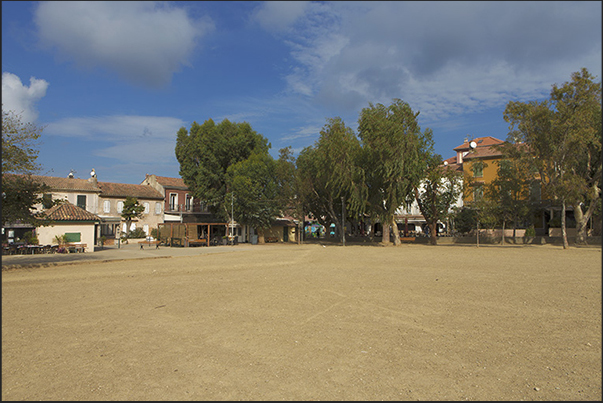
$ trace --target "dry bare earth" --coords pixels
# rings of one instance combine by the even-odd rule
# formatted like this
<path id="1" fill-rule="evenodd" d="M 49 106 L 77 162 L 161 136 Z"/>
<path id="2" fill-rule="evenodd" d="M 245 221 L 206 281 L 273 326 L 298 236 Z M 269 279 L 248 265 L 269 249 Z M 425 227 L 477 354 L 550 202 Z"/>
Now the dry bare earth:
<path id="1" fill-rule="evenodd" d="M 294 245 L 259 245 L 230 252 L 164 259 L 94 263 L 2 271 L 2 400 L 480 400 L 601 400 L 601 249 L 544 246 L 498 247 L 403 245 L 399 247 Z"/>

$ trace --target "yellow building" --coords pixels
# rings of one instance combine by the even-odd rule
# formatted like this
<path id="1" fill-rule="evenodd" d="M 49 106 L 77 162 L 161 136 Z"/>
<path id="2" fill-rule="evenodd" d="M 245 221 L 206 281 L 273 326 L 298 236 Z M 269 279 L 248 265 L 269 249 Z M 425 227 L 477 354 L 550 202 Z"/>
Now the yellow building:
<path id="1" fill-rule="evenodd" d="M 483 188 L 497 178 L 499 162 L 502 158 L 502 154 L 499 150 L 491 146 L 502 144 L 503 141 L 490 136 L 477 138 L 471 141 L 467 140 L 459 146 L 453 149 L 457 153 L 456 158 L 456 164 L 462 167 L 463 175 L 465 181 L 472 180 L 477 185 L 463 194 L 463 203 L 470 203 L 483 194 Z"/>

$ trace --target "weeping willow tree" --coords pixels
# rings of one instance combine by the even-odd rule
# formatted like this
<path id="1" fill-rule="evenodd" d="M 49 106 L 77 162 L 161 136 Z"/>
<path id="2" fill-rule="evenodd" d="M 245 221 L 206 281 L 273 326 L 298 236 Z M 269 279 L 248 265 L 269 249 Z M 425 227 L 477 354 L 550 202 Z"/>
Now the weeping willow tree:
<path id="1" fill-rule="evenodd" d="M 298 173 L 300 194 L 305 201 L 307 210 L 324 226 L 328 227 L 331 223 L 335 224 L 337 233 L 342 234 L 344 230 L 342 223 L 342 210 L 347 212 L 351 215 L 357 214 L 363 209 L 365 197 L 363 193 L 364 180 L 362 171 L 358 164 L 358 160 L 361 150 L 359 141 L 352 129 L 346 126 L 341 118 L 330 118 L 321 131 L 320 136 L 314 145 L 303 149 L 296 161 Z M 347 209 L 343 208 L 342 202 L 347 204 Z"/>
<path id="2" fill-rule="evenodd" d="M 539 175 L 545 196 L 562 207 L 561 222 L 564 249 L 568 247 L 565 214 L 567 205 L 573 205 L 577 224 L 578 233 L 577 242 L 585 242 L 586 224 L 601 201 L 600 191 L 601 171 L 601 82 L 596 83 L 588 70 L 584 68 L 572 74 L 572 80 L 560 86 L 553 85 L 549 100 L 524 102 L 508 102 L 504 114 L 505 120 L 510 123 L 509 140 L 516 143 L 521 142 L 526 144 L 531 154 L 531 163 Z"/>
<path id="3" fill-rule="evenodd" d="M 369 103 L 369 107 L 362 109 L 359 120 L 359 135 L 362 147 L 362 166 L 365 178 L 367 199 L 366 207 L 371 216 L 381 221 L 383 225 L 382 243 L 389 244 L 390 240 L 389 226 L 392 226 L 395 246 L 401 243 L 398 229 L 394 217 L 395 211 L 403 204 L 410 204 L 415 196 L 414 191 L 419 185 L 424 175 L 427 162 L 424 156 L 433 149 L 432 130 L 426 129 L 423 133 L 417 121 L 419 112 L 414 113 L 408 103 L 395 98 L 390 106 Z"/>

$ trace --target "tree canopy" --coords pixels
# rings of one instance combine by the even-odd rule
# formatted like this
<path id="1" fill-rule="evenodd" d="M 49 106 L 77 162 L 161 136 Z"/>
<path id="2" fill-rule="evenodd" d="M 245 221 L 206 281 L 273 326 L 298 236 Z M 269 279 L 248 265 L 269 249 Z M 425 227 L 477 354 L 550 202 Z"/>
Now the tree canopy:
<path id="1" fill-rule="evenodd" d="M 215 214 L 219 219 L 227 220 L 230 215 L 230 200 L 226 201 L 226 195 L 229 191 L 227 180 L 227 171 L 229 167 L 247 159 L 253 154 L 260 154 L 267 155 L 270 146 L 266 138 L 254 131 L 248 123 L 233 123 L 226 119 L 216 125 L 212 119 L 208 119 L 201 126 L 194 121 L 189 131 L 183 127 L 178 130 L 175 152 L 180 166 L 180 174 L 195 198 L 202 200 L 208 207 L 209 211 Z"/>
<path id="2" fill-rule="evenodd" d="M 226 181 L 229 191 L 225 196 L 225 204 L 230 204 L 235 219 L 238 223 L 250 226 L 258 230 L 259 242 L 263 244 L 264 230 L 271 227 L 274 221 L 279 215 L 282 208 L 276 172 L 276 161 L 268 154 L 254 154 L 248 158 L 232 165 L 228 168 Z"/>
<path id="3" fill-rule="evenodd" d="M 532 163 L 539 174 L 546 195 L 561 206 L 561 212 L 565 211 L 566 205 L 573 205 L 581 234 L 578 238 L 584 237 L 585 225 L 596 204 L 600 203 L 601 157 L 601 83 L 594 82 L 594 77 L 584 68 L 572 74 L 572 80 L 560 86 L 554 85 L 549 99 L 544 101 L 516 102 L 508 102 L 503 118 L 510 123 L 509 139 L 514 142 L 523 142 L 527 144 L 532 155 Z M 565 223 L 565 214 L 561 213 L 564 249 L 568 247 Z M 586 215 L 582 210 L 583 205 L 588 207 Z"/>
<path id="4" fill-rule="evenodd" d="M 344 203 L 349 202 L 352 206 L 352 210 L 355 205 L 362 206 L 361 200 L 362 176 L 361 168 L 358 164 L 358 158 L 361 150 L 359 141 L 351 128 L 347 127 L 340 117 L 328 119 L 320 132 L 320 136 L 313 146 L 304 148 L 297 159 L 297 166 L 300 183 L 299 187 L 308 210 L 322 225 L 327 227 L 333 222 L 336 226 L 338 234 L 342 233 L 343 229 L 341 225 L 342 197 Z"/>
<path id="5" fill-rule="evenodd" d="M 445 221 L 452 212 L 451 208 L 458 198 L 461 193 L 462 187 L 462 173 L 456 171 L 446 166 L 442 165 L 442 159 L 440 155 L 436 154 L 426 155 L 427 161 L 427 168 L 425 176 L 420 185 L 414 188 L 415 196 L 418 206 L 428 225 L 430 230 L 430 241 L 432 245 L 437 245 L 437 225 L 438 221 Z"/>
<path id="6" fill-rule="evenodd" d="M 31 175 L 38 172 L 41 168 L 37 162 L 38 152 L 36 143 L 40 136 L 43 128 L 31 123 L 22 123 L 21 116 L 3 109 L 2 114 L 2 223 L 3 227 L 9 224 L 18 222 L 35 226 L 49 225 L 50 221 L 45 218 L 43 212 L 36 210 L 35 206 L 44 202 L 43 193 L 51 191 L 48 186 L 33 179 Z"/>
<path id="7" fill-rule="evenodd" d="M 414 190 L 423 178 L 427 162 L 425 158 L 426 153 L 431 153 L 433 148 L 432 132 L 428 128 L 422 133 L 417 121 L 418 113 L 413 112 L 409 104 L 395 98 L 390 106 L 369 103 L 369 107 L 362 110 L 359 120 L 359 135 L 362 145 L 362 165 L 365 177 L 368 211 L 383 222 L 383 243 L 389 243 L 389 226 L 392 226 L 394 233 L 394 244 L 400 244 L 398 228 L 394 220 L 394 213 L 403 204 L 410 205 L 415 196 Z"/>
<path id="8" fill-rule="evenodd" d="M 131 224 L 134 219 L 141 218 L 144 211 L 144 206 L 140 205 L 136 197 L 127 196 L 124 202 L 122 211 L 121 216 L 126 222 L 126 229 L 125 236 L 127 240 Z"/>

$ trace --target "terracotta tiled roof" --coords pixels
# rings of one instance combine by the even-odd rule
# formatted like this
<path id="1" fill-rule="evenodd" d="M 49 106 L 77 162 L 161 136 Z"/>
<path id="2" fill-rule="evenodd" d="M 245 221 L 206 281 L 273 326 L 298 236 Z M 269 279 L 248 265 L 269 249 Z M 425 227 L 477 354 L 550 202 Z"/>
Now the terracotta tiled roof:
<path id="1" fill-rule="evenodd" d="M 450 169 L 458 171 L 462 171 L 462 164 L 458 164 L 457 161 L 457 157 L 450 157 L 442 162 L 442 167 L 447 167 L 445 168 Z"/>
<path id="2" fill-rule="evenodd" d="M 464 158 L 466 160 L 470 159 L 479 158 L 498 157 L 502 155 L 501 151 L 496 148 L 492 147 L 478 147 L 472 151 L 467 154 Z"/>
<path id="3" fill-rule="evenodd" d="M 96 183 L 85 179 L 72 178 L 32 175 L 33 179 L 39 182 L 44 183 L 50 187 L 54 190 L 63 191 L 71 191 L 94 192 L 99 192 L 100 190 Z"/>
<path id="4" fill-rule="evenodd" d="M 494 145 L 503 143 L 503 141 L 490 136 L 481 137 L 471 140 L 477 143 L 477 148 L 484 147 L 488 147 Z M 455 151 L 463 151 L 471 149 L 470 145 L 470 141 L 465 141 L 463 144 L 453 149 Z"/>
<path id="5" fill-rule="evenodd" d="M 110 197 L 124 197 L 129 196 L 137 198 L 156 199 L 164 199 L 163 195 L 155 189 L 147 185 L 123 184 L 119 183 L 97 182 L 101 190 L 101 196 Z"/>
<path id="6" fill-rule="evenodd" d="M 174 178 L 168 177 L 156 176 L 157 182 L 165 188 L 180 188 L 183 190 L 188 189 L 187 185 L 185 184 L 183 179 L 181 178 Z"/>
<path id="7" fill-rule="evenodd" d="M 100 221 L 100 218 L 96 215 L 85 210 L 68 202 L 65 202 L 58 205 L 53 206 L 45 212 L 47 218 L 53 221 Z"/>

